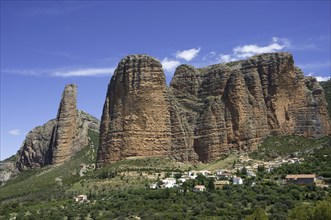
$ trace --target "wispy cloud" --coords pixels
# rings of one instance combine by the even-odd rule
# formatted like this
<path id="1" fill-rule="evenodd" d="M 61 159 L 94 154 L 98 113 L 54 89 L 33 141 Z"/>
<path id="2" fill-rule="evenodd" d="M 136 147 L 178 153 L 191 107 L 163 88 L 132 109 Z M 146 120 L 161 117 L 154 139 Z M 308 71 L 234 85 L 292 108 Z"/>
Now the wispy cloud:
<path id="1" fill-rule="evenodd" d="M 41 76 L 62 77 L 85 77 L 104 76 L 108 76 L 112 75 L 115 69 L 114 67 L 108 67 L 106 68 L 80 68 L 72 69 L 74 68 L 50 69 L 9 69 L 1 70 L 2 73 L 14 74 L 18 75 L 37 76 Z"/>
<path id="2" fill-rule="evenodd" d="M 17 136 L 21 135 L 20 129 L 13 129 L 7 132 L 11 135 Z"/>
<path id="3" fill-rule="evenodd" d="M 216 51 L 212 51 L 210 52 L 204 56 L 203 57 L 202 59 L 203 61 L 215 58 L 217 56 L 217 52 Z"/>
<path id="4" fill-rule="evenodd" d="M 52 76 L 67 77 L 86 76 L 101 76 L 105 75 L 108 76 L 114 73 L 115 68 L 88 68 L 86 69 L 73 70 L 65 71 L 58 71 L 51 74 Z"/>
<path id="5" fill-rule="evenodd" d="M 197 56 L 200 51 L 201 48 L 194 48 L 190 49 L 181 51 L 177 51 L 176 54 L 176 58 L 179 59 L 183 59 L 187 61 L 190 61 Z"/>
<path id="6" fill-rule="evenodd" d="M 172 60 L 167 58 L 166 56 L 161 62 L 163 69 L 168 72 L 174 71 L 175 68 L 179 65 L 180 65 L 180 62 L 176 60 Z"/>

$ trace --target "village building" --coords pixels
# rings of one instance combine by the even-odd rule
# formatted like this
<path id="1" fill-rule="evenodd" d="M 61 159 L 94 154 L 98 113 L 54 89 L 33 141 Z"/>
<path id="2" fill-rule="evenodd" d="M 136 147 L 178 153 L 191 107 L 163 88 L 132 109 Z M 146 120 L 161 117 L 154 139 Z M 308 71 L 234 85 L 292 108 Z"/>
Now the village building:
<path id="1" fill-rule="evenodd" d="M 197 175 L 197 172 L 195 171 L 189 171 L 188 173 L 188 177 L 191 179 L 196 179 Z"/>
<path id="2" fill-rule="evenodd" d="M 199 171 L 197 172 L 203 175 L 206 176 L 212 175 L 210 174 L 212 173 L 208 170 L 201 170 L 203 171 Z"/>
<path id="3" fill-rule="evenodd" d="M 161 181 L 165 184 L 162 185 L 164 189 L 165 188 L 172 188 L 176 186 L 177 186 L 176 181 L 176 179 L 174 178 L 166 178 Z"/>
<path id="4" fill-rule="evenodd" d="M 243 181 L 241 177 L 233 177 L 233 184 L 236 185 L 242 185 L 243 183 Z"/>
<path id="5" fill-rule="evenodd" d="M 229 185 L 229 181 L 225 180 L 219 180 L 214 182 L 215 188 L 222 188 L 226 185 Z"/>
<path id="6" fill-rule="evenodd" d="M 186 180 L 189 178 L 182 178 L 184 177 L 180 178 L 179 177 L 178 182 L 179 182 L 183 183 L 187 181 Z"/>
<path id="7" fill-rule="evenodd" d="M 157 183 L 153 183 L 149 185 L 150 190 L 151 189 L 155 189 L 159 188 L 159 187 Z"/>
<path id="8" fill-rule="evenodd" d="M 308 185 L 315 184 L 316 180 L 316 175 L 314 174 L 288 174 L 285 179 L 288 184 L 306 185 Z"/>
<path id="9" fill-rule="evenodd" d="M 203 185 L 196 185 L 193 190 L 195 192 L 202 192 L 206 191 L 206 187 Z"/>
<path id="10" fill-rule="evenodd" d="M 233 176 L 232 173 L 226 171 L 221 174 L 217 176 L 219 177 L 217 178 L 222 179 L 228 179 L 232 177 Z"/>
<path id="11" fill-rule="evenodd" d="M 89 201 L 87 199 L 87 195 L 80 195 L 74 198 L 75 200 L 75 202 L 80 202 Z"/>

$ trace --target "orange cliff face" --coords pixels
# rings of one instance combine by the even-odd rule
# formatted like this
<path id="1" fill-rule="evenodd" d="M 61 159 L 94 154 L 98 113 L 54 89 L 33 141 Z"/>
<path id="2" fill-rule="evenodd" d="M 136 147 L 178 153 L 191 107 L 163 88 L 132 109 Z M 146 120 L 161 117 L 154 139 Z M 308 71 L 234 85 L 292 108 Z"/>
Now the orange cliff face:
<path id="1" fill-rule="evenodd" d="M 102 121 L 100 129 L 100 146 L 98 154 L 98 164 L 104 164 L 120 160 L 127 157 L 140 156 L 166 156 L 170 154 L 171 146 L 171 134 L 169 104 L 167 97 L 167 91 L 165 79 L 161 64 L 155 59 L 151 57 L 143 55 L 130 55 L 121 60 L 109 84 L 107 95 L 103 110 Z"/>
<path id="2" fill-rule="evenodd" d="M 198 68 L 188 65 L 182 65 L 177 68 L 169 88 L 166 87 L 165 77 L 160 62 L 153 58 L 145 55 L 130 55 L 121 60 L 110 82 L 103 110 L 100 132 L 100 146 L 98 152 L 97 163 L 99 167 L 131 156 L 167 156 L 180 161 L 196 161 L 209 162 L 217 159 L 233 150 L 241 150 L 248 151 L 255 148 L 262 139 L 270 135 L 287 135 L 294 134 L 309 137 L 318 137 L 331 134 L 331 128 L 323 90 L 314 78 L 305 78 L 302 72 L 295 67 L 292 55 L 288 53 L 273 53 L 257 55 L 246 60 Z"/>

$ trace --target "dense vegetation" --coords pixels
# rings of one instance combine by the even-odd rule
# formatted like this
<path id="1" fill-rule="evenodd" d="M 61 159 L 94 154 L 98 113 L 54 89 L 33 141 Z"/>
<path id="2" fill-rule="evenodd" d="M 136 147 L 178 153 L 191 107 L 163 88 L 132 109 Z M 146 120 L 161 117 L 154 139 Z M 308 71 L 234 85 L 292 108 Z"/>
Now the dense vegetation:
<path id="1" fill-rule="evenodd" d="M 198 193 L 181 191 L 177 189 L 148 190 L 144 189 L 106 190 L 99 196 L 89 195 L 90 202 L 86 203 L 76 203 L 69 198 L 61 200 L 38 201 L 23 204 L 15 202 L 3 204 L 1 212 L 7 219 L 13 213 L 17 213 L 17 219 L 58 219 L 65 217 L 83 219 L 89 217 L 93 219 L 131 219 L 128 217 L 138 216 L 144 219 L 242 219 L 252 214 L 257 209 L 267 210 L 270 219 L 286 219 L 288 215 L 288 210 L 295 209 L 300 209 L 302 202 L 306 202 L 310 207 L 314 207 L 317 200 L 325 200 L 330 207 L 330 200 L 327 200 L 327 194 L 331 192 L 315 187 L 303 187 L 295 186 L 285 187 L 270 183 L 266 183 L 262 185 L 252 187 L 247 185 L 241 186 L 230 185 L 223 188 L 207 192 Z"/>

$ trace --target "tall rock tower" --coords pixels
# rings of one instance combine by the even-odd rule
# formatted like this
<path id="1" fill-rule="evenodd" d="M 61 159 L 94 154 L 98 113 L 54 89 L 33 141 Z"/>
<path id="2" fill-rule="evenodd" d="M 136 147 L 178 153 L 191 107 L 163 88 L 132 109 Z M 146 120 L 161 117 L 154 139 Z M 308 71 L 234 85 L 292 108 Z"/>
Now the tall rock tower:
<path id="1" fill-rule="evenodd" d="M 27 135 L 18 153 L 19 157 L 16 163 L 16 167 L 20 170 L 39 168 L 48 165 L 61 165 L 67 161 L 83 148 L 88 145 L 88 130 L 98 131 L 99 127 L 99 120 L 88 114 L 82 111 L 77 110 L 76 106 L 77 98 L 77 86 L 73 84 L 70 84 L 65 86 L 56 118 L 49 121 L 42 126 L 39 126 L 30 131 Z"/>
<path id="2" fill-rule="evenodd" d="M 73 147 L 76 136 L 77 129 L 77 125 L 78 117 L 76 105 L 77 90 L 77 86 L 73 84 L 68 84 L 70 85 L 66 85 L 63 93 L 58 112 L 57 117 L 57 126 L 55 130 L 55 142 L 53 146 L 53 157 L 52 164 L 61 164 L 65 161 L 69 159 L 73 154 Z"/>
<path id="3" fill-rule="evenodd" d="M 107 93 L 106 99 L 104 104 L 100 130 L 100 146 L 98 152 L 97 162 L 98 166 L 120 160 L 127 157 L 142 156 L 169 156 L 171 147 L 171 134 L 169 104 L 167 100 L 167 91 L 164 74 L 160 62 L 150 56 L 142 55 L 130 55 L 121 60 L 110 82 Z"/>

